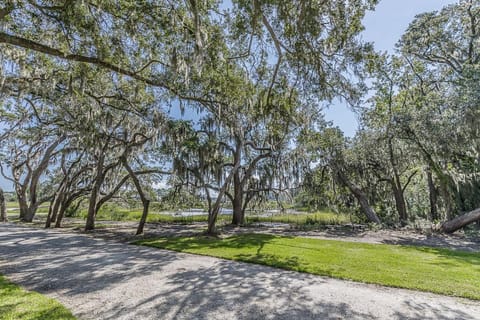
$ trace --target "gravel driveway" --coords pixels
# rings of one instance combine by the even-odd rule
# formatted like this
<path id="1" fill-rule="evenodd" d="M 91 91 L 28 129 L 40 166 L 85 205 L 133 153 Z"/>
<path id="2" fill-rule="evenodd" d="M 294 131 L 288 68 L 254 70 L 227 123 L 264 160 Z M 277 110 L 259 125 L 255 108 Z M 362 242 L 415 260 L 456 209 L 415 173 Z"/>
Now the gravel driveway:
<path id="1" fill-rule="evenodd" d="M 0 271 L 13 281 L 29 289 L 43 293 L 57 299 L 70 309 L 81 319 L 409 319 L 480 319 L 480 302 L 413 291 L 375 286 L 280 270 L 268 267 L 130 245 L 90 237 L 83 235 L 27 228 L 10 224 L 0 224 Z"/>

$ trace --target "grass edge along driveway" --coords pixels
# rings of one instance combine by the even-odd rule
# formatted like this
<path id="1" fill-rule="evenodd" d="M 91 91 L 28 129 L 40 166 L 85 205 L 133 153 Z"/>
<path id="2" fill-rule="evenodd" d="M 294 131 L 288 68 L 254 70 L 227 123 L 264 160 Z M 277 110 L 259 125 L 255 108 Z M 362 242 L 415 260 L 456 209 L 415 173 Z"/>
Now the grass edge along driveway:
<path id="1" fill-rule="evenodd" d="M 68 309 L 55 300 L 35 292 L 26 291 L 17 285 L 10 282 L 0 275 L 0 320 L 72 320 L 76 319 Z"/>
<path id="2" fill-rule="evenodd" d="M 363 243 L 261 234 L 243 234 L 220 239 L 209 237 L 177 237 L 146 239 L 133 242 L 135 244 L 182 252 L 266 265 L 278 268 L 343 279 L 394 287 L 424 291 L 440 294 L 480 300 L 480 253 L 474 253 L 426 247 Z"/>

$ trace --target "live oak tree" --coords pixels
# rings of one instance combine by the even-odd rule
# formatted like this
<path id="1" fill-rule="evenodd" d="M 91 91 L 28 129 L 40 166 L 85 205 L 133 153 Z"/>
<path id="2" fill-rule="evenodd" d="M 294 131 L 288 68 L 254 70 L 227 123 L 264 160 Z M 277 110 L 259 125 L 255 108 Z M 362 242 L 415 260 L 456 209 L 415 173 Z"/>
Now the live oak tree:
<path id="1" fill-rule="evenodd" d="M 373 84 L 376 94 L 371 98 L 372 108 L 362 111 L 362 122 L 363 130 L 357 134 L 356 141 L 360 147 L 359 158 L 365 159 L 368 168 L 376 178 L 377 183 L 386 182 L 391 188 L 399 220 L 402 225 L 406 225 L 408 221 L 408 209 L 405 197 L 406 189 L 414 177 L 418 172 L 416 158 L 407 145 L 401 138 L 402 134 L 398 121 L 404 113 L 404 109 L 409 101 L 405 93 L 399 92 L 404 85 L 402 77 L 402 71 L 400 67 L 405 61 L 397 57 L 388 58 L 380 55 L 371 65 L 375 80 Z"/>
<path id="2" fill-rule="evenodd" d="M 439 12 L 428 13 L 418 16 L 411 24 L 402 39 L 399 47 L 404 55 L 420 60 L 435 73 L 437 82 L 442 91 L 442 98 L 437 108 L 442 108 L 442 114 L 448 117 L 443 128 L 447 136 L 446 140 L 433 139 L 437 150 L 446 150 L 442 157 L 454 175 L 437 176 L 442 184 L 448 186 L 444 192 L 448 192 L 453 199 L 453 203 L 448 206 L 448 217 L 452 217 L 459 211 L 477 208 L 480 204 L 477 199 L 466 203 L 462 200 L 462 190 L 469 189 L 469 185 L 477 185 L 479 163 L 478 114 L 479 110 L 478 105 L 479 99 L 478 90 L 474 89 L 478 82 L 480 57 L 479 52 L 479 31 L 477 26 L 480 13 L 480 2 L 476 0 L 466 0 L 454 5 L 448 6 Z M 452 232 L 480 218 L 477 209 L 470 213 L 443 225 L 442 229 L 447 232 Z M 439 171 L 432 168 L 434 172 Z"/>
<path id="3" fill-rule="evenodd" d="M 39 195 L 37 190 L 39 186 L 41 177 L 44 175 L 52 161 L 58 154 L 59 148 L 65 139 L 65 136 L 59 136 L 54 133 L 50 134 L 46 131 L 36 130 L 18 131 L 14 131 L 9 139 L 4 139 L 2 147 L 2 158 L 0 161 L 0 169 L 2 176 L 13 184 L 17 197 L 20 210 L 19 218 L 24 221 L 31 222 L 40 204 L 49 200 L 52 196 L 52 194 Z M 5 165 L 10 168 L 10 173 L 7 173 Z"/>
<path id="4" fill-rule="evenodd" d="M 330 174 L 332 178 L 336 180 L 339 185 L 344 187 L 353 195 L 368 221 L 379 225 L 381 221 L 372 205 L 368 194 L 365 190 L 368 188 L 370 181 L 366 177 L 366 166 L 364 161 L 358 161 L 357 154 L 353 148 L 351 148 L 351 144 L 344 136 L 340 129 L 329 127 L 325 128 L 318 128 L 314 131 L 304 132 L 301 137 L 300 145 L 304 150 L 304 154 L 310 163 L 306 169 L 308 170 L 313 162 L 315 165 L 312 170 L 317 171 L 328 170 L 326 174 Z"/>
<path id="5" fill-rule="evenodd" d="M 58 5 L 32 0 L 5 3 L 1 10 L 0 42 L 4 48 L 44 62 L 47 77 L 60 78 L 60 90 L 53 84 L 59 95 L 52 105 L 60 105 L 80 138 L 69 140 L 73 148 L 83 148 L 92 167 L 92 184 L 87 229 L 93 228 L 94 215 L 100 203 L 98 198 L 105 177 L 110 174 L 120 184 L 112 184 L 112 191 L 117 191 L 126 177 L 120 178 L 119 160 L 128 147 L 117 145 L 119 133 L 132 130 L 132 120 L 124 131 L 121 116 L 135 111 L 135 104 L 123 97 L 126 85 L 146 91 L 164 102 L 169 99 L 172 107 L 188 105 L 204 113 L 219 128 L 215 138 L 228 146 L 234 165 L 228 166 L 211 217 L 214 222 L 223 195 L 230 197 L 236 208 L 233 223 L 242 223 L 246 206 L 254 194 L 280 186 L 271 171 L 279 164 L 283 166 L 279 151 L 289 143 L 296 121 L 291 116 L 303 112 L 307 118 L 309 111 L 301 110 L 301 106 L 310 105 L 314 111 L 321 102 L 341 96 L 351 102 L 358 98 L 361 87 L 350 81 L 351 77 L 361 75 L 358 62 L 368 55 L 370 48 L 359 41 L 357 36 L 362 29 L 361 20 L 366 10 L 373 7 L 376 1 L 296 1 L 287 3 L 283 1 L 233 1 L 231 9 L 222 12 L 217 1 L 192 1 L 177 3 L 162 1 L 134 3 L 126 1 L 67 1 Z M 80 109 L 74 112 L 65 109 L 67 100 Z M 107 199 L 113 193 L 102 190 Z M 105 84 L 109 79 L 115 88 Z M 7 59 L 14 60 L 10 53 Z M 112 108 L 121 112 L 113 113 Z M 232 180 L 232 190 L 228 189 Z"/>

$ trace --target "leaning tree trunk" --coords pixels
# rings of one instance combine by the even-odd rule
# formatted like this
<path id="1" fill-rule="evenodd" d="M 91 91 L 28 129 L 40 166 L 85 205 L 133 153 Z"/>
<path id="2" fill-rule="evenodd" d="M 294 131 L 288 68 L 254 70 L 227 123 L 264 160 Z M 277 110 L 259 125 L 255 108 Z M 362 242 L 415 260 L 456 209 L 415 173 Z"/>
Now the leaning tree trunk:
<path id="1" fill-rule="evenodd" d="M 55 195 L 55 196 L 50 205 L 49 212 L 48 216 L 46 221 L 45 228 L 50 228 L 52 223 L 55 223 L 57 219 L 59 208 L 62 201 L 63 201 L 64 195 L 61 191 Z"/>
<path id="2" fill-rule="evenodd" d="M 342 171 L 337 169 L 337 173 L 340 179 L 347 187 L 350 191 L 355 197 L 359 203 L 367 218 L 372 222 L 377 224 L 381 224 L 381 222 L 377 215 L 375 211 L 370 205 L 367 197 L 365 193 L 357 186 L 349 181 L 345 175 Z"/>
<path id="3" fill-rule="evenodd" d="M 95 229 L 95 225 L 96 209 L 97 207 L 99 194 L 100 190 L 99 185 L 95 184 L 92 190 L 90 195 L 87 216 L 85 227 L 85 231 L 90 231 Z"/>
<path id="4" fill-rule="evenodd" d="M 2 222 L 6 222 L 8 221 L 6 209 L 6 204 L 3 190 L 0 187 L 0 221 Z"/>
<path id="5" fill-rule="evenodd" d="M 125 155 L 121 159 L 123 165 L 127 171 L 135 186 L 142 202 L 143 210 L 141 218 L 137 229 L 136 234 L 137 235 L 143 234 L 146 221 L 148 216 L 149 210 L 150 201 L 147 197 L 137 176 L 130 166 L 127 159 Z"/>
<path id="6" fill-rule="evenodd" d="M 357 199 L 362 209 L 369 220 L 377 224 L 381 224 L 381 222 L 376 213 L 374 209 L 369 205 L 368 200 L 366 196 L 359 188 L 353 189 L 355 190 L 350 189 L 353 194 Z"/>
<path id="7" fill-rule="evenodd" d="M 214 205 L 210 213 L 209 211 L 207 234 L 210 235 L 214 235 L 216 232 L 216 222 L 220 209 L 221 203 L 228 187 L 231 182 L 234 173 L 238 170 L 240 166 L 240 162 L 237 162 L 230 173 L 225 180 L 222 187 L 220 189 L 218 193 L 217 198 Z"/>
<path id="8" fill-rule="evenodd" d="M 58 210 L 58 215 L 56 218 L 55 224 L 55 228 L 61 228 L 62 226 L 62 222 L 65 215 L 66 211 L 70 205 L 70 202 L 66 201 L 62 201 L 62 202 Z"/>
<path id="9" fill-rule="evenodd" d="M 445 222 L 441 225 L 440 230 L 443 232 L 448 233 L 452 233 L 462 228 L 471 223 L 478 221 L 480 221 L 480 208 L 478 208 L 465 214 L 459 216 L 451 220 Z"/>
<path id="10" fill-rule="evenodd" d="M 139 224 L 137 228 L 136 235 L 140 235 L 143 234 L 144 230 L 144 226 L 145 226 L 149 210 L 149 208 L 150 200 L 146 199 L 144 199 L 143 201 L 142 199 L 143 206 L 143 210 L 141 218 Z"/>

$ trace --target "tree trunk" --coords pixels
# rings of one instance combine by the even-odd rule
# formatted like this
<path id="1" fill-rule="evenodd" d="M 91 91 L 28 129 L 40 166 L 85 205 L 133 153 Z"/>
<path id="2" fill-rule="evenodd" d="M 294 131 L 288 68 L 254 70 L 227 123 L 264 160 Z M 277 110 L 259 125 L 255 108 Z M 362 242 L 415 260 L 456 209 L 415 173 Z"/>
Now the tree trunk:
<path id="1" fill-rule="evenodd" d="M 408 220 L 408 216 L 405 199 L 404 196 L 402 189 L 398 187 L 396 183 L 392 180 L 392 188 L 394 195 L 396 207 L 397 211 L 399 215 L 399 219 L 402 226 L 405 226 Z"/>
<path id="2" fill-rule="evenodd" d="M 55 224 L 55 228 L 61 228 L 62 226 L 62 222 L 66 212 L 71 203 L 72 202 L 66 201 L 64 203 L 63 201 L 59 208 L 58 213 Z"/>
<path id="3" fill-rule="evenodd" d="M 338 176 L 343 183 L 350 191 L 355 197 L 359 203 L 367 218 L 372 222 L 377 224 L 381 224 L 381 222 L 377 215 L 375 211 L 369 204 L 367 197 L 363 191 L 358 187 L 349 181 L 345 175 L 342 171 L 337 169 Z"/>
<path id="4" fill-rule="evenodd" d="M 17 191 L 17 196 L 19 207 L 19 220 L 21 221 L 25 221 L 25 219 L 28 213 L 28 206 L 25 195 L 19 194 Z"/>
<path id="5" fill-rule="evenodd" d="M 451 220 L 445 222 L 441 225 L 440 230 L 443 232 L 448 233 L 452 233 L 462 228 L 471 223 L 478 221 L 480 221 L 480 208 L 478 208 L 465 214 L 459 216 Z"/>
<path id="6" fill-rule="evenodd" d="M 146 199 L 143 201 L 143 210 L 141 218 L 137 229 L 136 234 L 137 235 L 143 234 L 144 230 L 144 228 L 147 218 L 149 210 L 149 208 L 150 200 Z"/>
<path id="7" fill-rule="evenodd" d="M 397 211 L 399 215 L 399 219 L 402 226 L 406 225 L 408 219 L 408 215 L 401 181 L 399 171 L 397 165 L 397 160 L 395 156 L 393 141 L 393 136 L 388 139 L 388 147 L 389 151 L 390 161 L 393 171 L 393 180 L 391 180 L 392 191 L 393 191 Z M 387 134 L 389 135 L 390 125 L 387 130 Z"/>
<path id="8" fill-rule="evenodd" d="M 223 185 L 220 189 L 218 193 L 217 198 L 214 205 L 210 213 L 209 211 L 207 234 L 212 235 L 214 235 L 216 231 L 216 222 L 220 208 L 221 202 L 224 196 L 229 184 L 230 184 L 234 174 L 239 168 L 240 166 L 240 162 L 236 163 L 232 170 L 225 180 Z"/>
<path id="9" fill-rule="evenodd" d="M 36 206 L 29 206 L 26 208 L 26 212 L 23 221 L 26 222 L 32 222 L 36 212 L 37 208 Z"/>
<path id="10" fill-rule="evenodd" d="M 94 182 L 92 187 L 90 196 L 86 222 L 85 231 L 94 230 L 95 226 L 95 220 L 98 209 L 98 205 L 100 193 L 100 189 L 105 177 L 104 168 L 105 157 L 102 153 L 97 161 L 96 166 L 96 174 Z"/>
<path id="11" fill-rule="evenodd" d="M 365 194 L 359 189 L 355 189 L 355 190 L 351 189 L 351 191 L 357 199 L 358 200 L 360 205 L 366 216 L 370 221 L 377 224 L 381 224 L 381 222 L 373 208 L 369 205 L 368 200 Z"/>
<path id="12" fill-rule="evenodd" d="M 241 174 L 237 171 L 234 175 L 234 180 L 233 184 L 234 190 L 232 205 L 233 209 L 232 218 L 232 225 L 237 225 L 235 226 L 243 225 L 244 223 L 243 199 L 243 192 L 241 184 L 240 175 Z"/>
<path id="13" fill-rule="evenodd" d="M 141 218 L 137 229 L 136 234 L 137 235 L 143 234 L 146 221 L 148 216 L 150 200 L 147 197 L 137 176 L 130 166 L 127 159 L 125 153 L 121 159 L 123 165 L 127 171 L 134 184 L 141 199 L 143 206 L 143 210 Z"/>
<path id="14" fill-rule="evenodd" d="M 4 223 L 8 221 L 8 219 L 6 209 L 6 203 L 3 190 L 0 187 L 0 221 Z"/>
<path id="15" fill-rule="evenodd" d="M 86 231 L 94 230 L 95 226 L 96 207 L 97 207 L 99 193 L 99 189 L 96 183 L 92 189 L 91 194 L 89 199 L 89 203 L 86 222 L 85 228 L 85 232 Z"/>
<path id="16" fill-rule="evenodd" d="M 220 204 L 217 200 L 208 216 L 208 223 L 207 232 L 205 232 L 209 235 L 214 235 L 216 231 L 216 221 L 219 211 L 220 207 Z"/>
<path id="17" fill-rule="evenodd" d="M 429 191 L 430 212 L 431 220 L 434 221 L 439 220 L 437 205 L 437 191 L 434 183 L 433 178 L 432 172 L 430 167 L 427 167 L 426 172 Z"/>
<path id="18" fill-rule="evenodd" d="M 45 228 L 50 228 L 51 224 L 51 220 L 53 208 L 55 200 L 55 198 L 52 200 L 51 201 L 49 207 L 49 209 L 45 225 Z"/>
<path id="19" fill-rule="evenodd" d="M 55 200 L 54 207 L 53 206 L 51 221 L 52 223 L 57 221 L 57 218 L 59 210 L 60 207 L 65 198 L 65 194 L 62 190 L 57 196 Z"/>
<path id="20" fill-rule="evenodd" d="M 56 222 L 60 205 L 63 200 L 65 196 L 63 192 L 58 192 L 56 196 L 54 197 L 53 202 L 53 207 L 51 203 L 50 207 L 49 214 L 47 217 L 45 228 L 50 228 L 51 224 Z"/>

